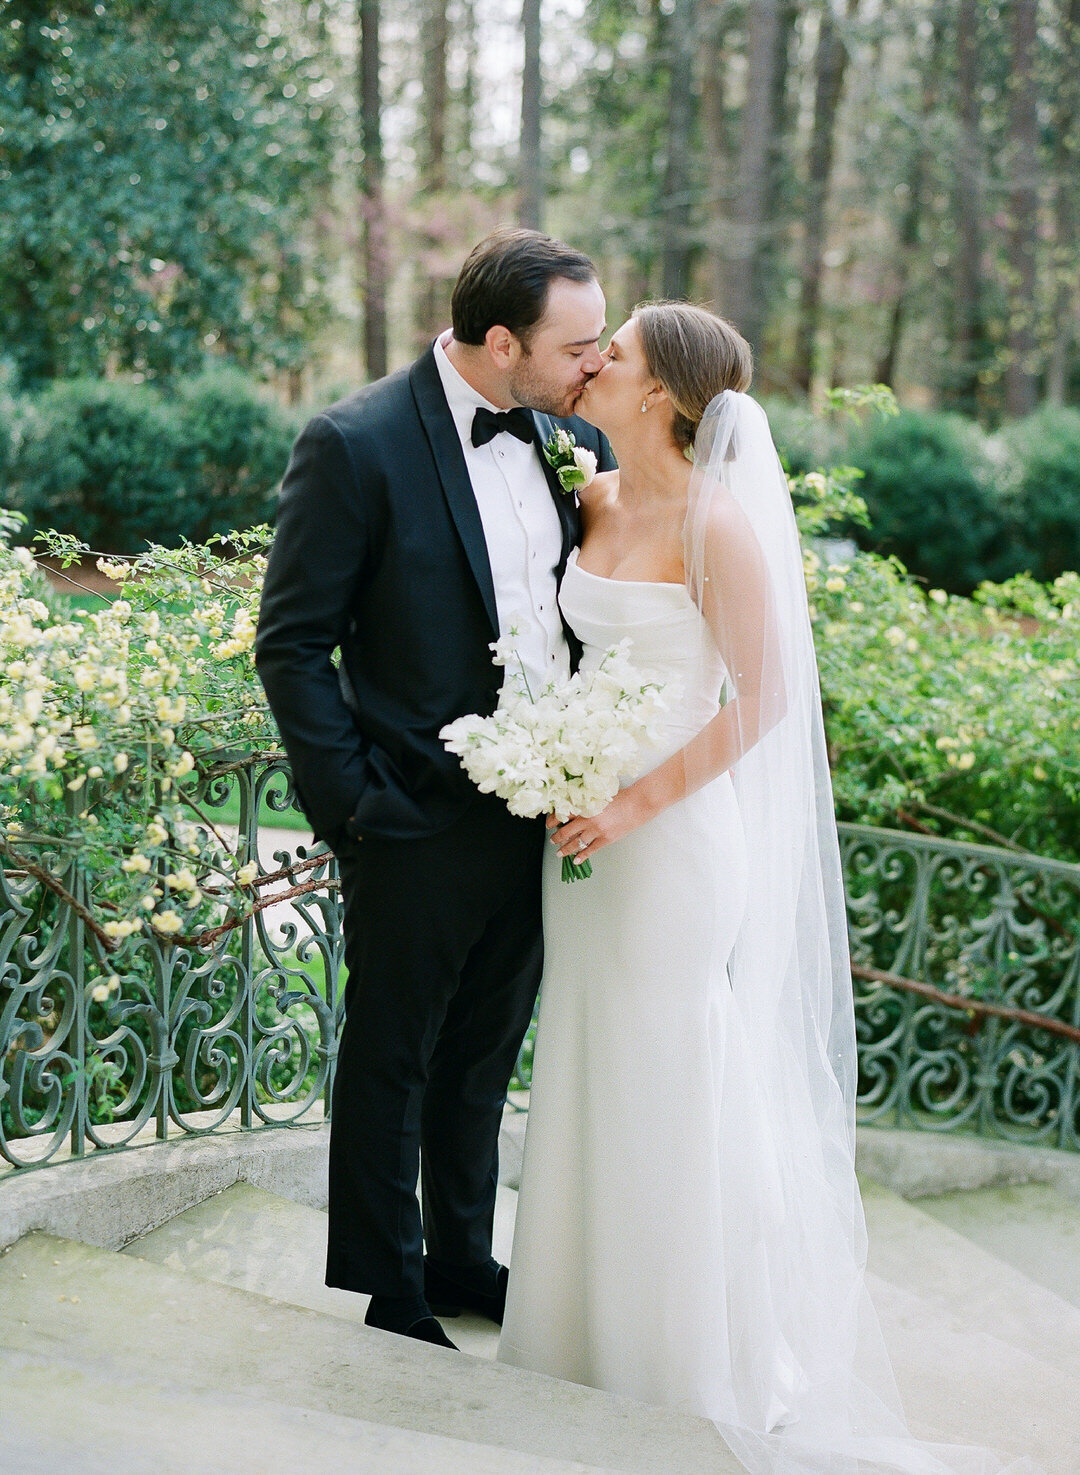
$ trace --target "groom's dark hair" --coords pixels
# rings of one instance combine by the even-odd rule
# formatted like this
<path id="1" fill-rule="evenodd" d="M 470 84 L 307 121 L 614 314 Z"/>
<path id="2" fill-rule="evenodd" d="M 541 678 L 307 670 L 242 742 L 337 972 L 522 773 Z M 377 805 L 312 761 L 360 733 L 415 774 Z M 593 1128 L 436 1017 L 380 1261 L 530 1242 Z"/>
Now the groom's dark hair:
<path id="1" fill-rule="evenodd" d="M 452 293 L 451 307 L 453 336 L 460 344 L 481 345 L 489 328 L 503 325 L 528 348 L 530 336 L 544 315 L 550 283 L 558 278 L 584 283 L 598 279 L 593 262 L 584 254 L 541 232 L 520 228 L 501 228 L 478 243 L 465 261 Z"/>

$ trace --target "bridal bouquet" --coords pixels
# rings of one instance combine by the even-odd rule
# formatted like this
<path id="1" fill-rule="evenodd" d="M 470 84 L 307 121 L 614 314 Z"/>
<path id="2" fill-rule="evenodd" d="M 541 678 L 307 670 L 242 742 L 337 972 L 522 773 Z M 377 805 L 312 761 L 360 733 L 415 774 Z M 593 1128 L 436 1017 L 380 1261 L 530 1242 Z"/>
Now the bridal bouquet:
<path id="1" fill-rule="evenodd" d="M 481 792 L 498 794 L 514 815 L 529 818 L 551 813 L 562 823 L 574 815 L 590 817 L 599 813 L 618 793 L 621 775 L 631 771 L 640 752 L 656 741 L 655 719 L 666 708 L 660 684 L 644 680 L 628 660 L 629 638 L 607 651 L 602 660 L 589 671 L 579 671 L 561 686 L 550 684 L 534 696 L 515 648 L 515 630 L 509 636 L 492 644 L 495 665 L 507 666 L 516 661 L 520 671 L 504 681 L 495 712 L 491 716 L 467 715 L 443 727 L 439 734 L 447 749 L 460 757 L 464 768 Z M 592 875 L 589 860 L 578 866 L 571 857 L 563 857 L 562 880 L 571 881 Z"/>

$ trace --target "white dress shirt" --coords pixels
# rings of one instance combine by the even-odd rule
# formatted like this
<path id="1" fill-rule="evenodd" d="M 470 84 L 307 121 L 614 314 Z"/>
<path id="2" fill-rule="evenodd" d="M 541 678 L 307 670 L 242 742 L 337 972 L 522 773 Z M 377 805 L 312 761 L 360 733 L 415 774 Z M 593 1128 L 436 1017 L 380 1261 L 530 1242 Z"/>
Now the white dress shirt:
<path id="1" fill-rule="evenodd" d="M 558 514 L 536 448 L 503 431 L 480 448 L 472 445 L 471 426 L 476 409 L 482 406 L 497 412 L 499 408 L 474 391 L 449 360 L 444 347 L 452 335 L 449 329 L 434 343 L 434 355 L 446 398 L 456 426 L 483 527 L 494 586 L 500 637 L 508 636 L 512 625 L 518 629 L 517 648 L 534 694 L 552 679 L 561 682 L 569 675 L 569 655 L 557 602 L 556 570 L 562 551 L 562 533 Z"/>

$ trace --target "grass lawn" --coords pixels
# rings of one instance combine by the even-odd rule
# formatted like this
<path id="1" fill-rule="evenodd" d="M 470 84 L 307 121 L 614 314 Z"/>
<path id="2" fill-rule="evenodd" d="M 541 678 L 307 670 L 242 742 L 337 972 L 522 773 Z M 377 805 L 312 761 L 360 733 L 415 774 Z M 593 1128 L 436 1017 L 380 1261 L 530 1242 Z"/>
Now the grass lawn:
<path id="1" fill-rule="evenodd" d="M 258 822 L 260 828 L 275 828 L 298 831 L 310 834 L 310 826 L 306 818 L 296 809 L 291 807 L 287 810 L 280 812 L 270 808 L 264 800 L 260 804 Z M 239 787 L 234 785 L 230 790 L 226 804 L 206 811 L 218 823 L 238 825 L 240 816 L 240 798 Z"/>

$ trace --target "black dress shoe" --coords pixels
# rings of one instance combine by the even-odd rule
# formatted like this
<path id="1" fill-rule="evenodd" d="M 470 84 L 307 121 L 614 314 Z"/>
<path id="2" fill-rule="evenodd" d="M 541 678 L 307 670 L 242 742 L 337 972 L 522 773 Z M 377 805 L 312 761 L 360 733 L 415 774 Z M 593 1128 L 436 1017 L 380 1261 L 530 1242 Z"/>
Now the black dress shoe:
<path id="1" fill-rule="evenodd" d="M 421 1319 L 410 1326 L 405 1333 L 407 1337 L 454 1350 L 460 1350 L 447 1336 L 439 1321 L 433 1315 Z"/>
<path id="2" fill-rule="evenodd" d="M 506 1267 L 490 1262 L 493 1273 L 487 1277 L 488 1288 L 481 1288 L 474 1279 L 489 1267 L 446 1268 L 427 1258 L 424 1263 L 425 1281 L 425 1296 L 434 1314 L 451 1317 L 460 1315 L 463 1310 L 474 1311 L 501 1326 L 504 1316 L 509 1272 Z"/>
<path id="3" fill-rule="evenodd" d="M 456 1350 L 456 1346 L 446 1335 L 440 1324 L 435 1318 L 425 1300 L 420 1296 L 403 1298 L 372 1296 L 365 1317 L 365 1324 L 370 1327 Z"/>

